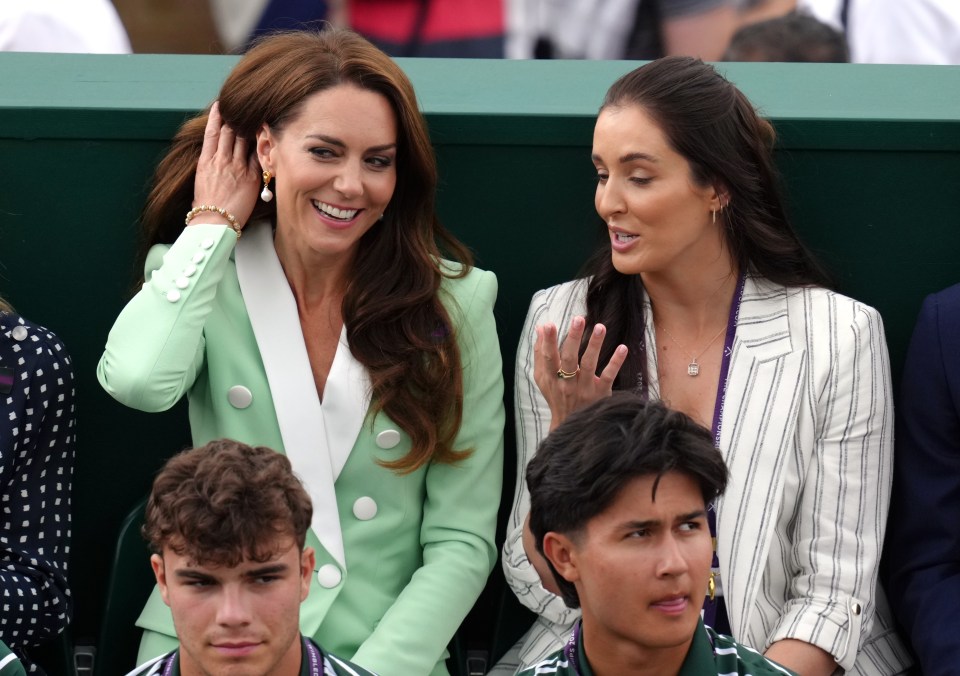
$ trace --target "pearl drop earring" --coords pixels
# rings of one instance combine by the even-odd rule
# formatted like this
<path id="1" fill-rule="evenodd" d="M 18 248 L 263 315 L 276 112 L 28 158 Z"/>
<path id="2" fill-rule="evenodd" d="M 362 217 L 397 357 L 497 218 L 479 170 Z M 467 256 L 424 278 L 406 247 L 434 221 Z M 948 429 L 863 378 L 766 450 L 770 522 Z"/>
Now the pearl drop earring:
<path id="1" fill-rule="evenodd" d="M 265 170 L 262 175 L 263 179 L 264 186 L 260 194 L 261 199 L 265 202 L 269 202 L 274 198 L 274 194 L 269 188 L 269 183 L 272 176 L 270 172 Z"/>

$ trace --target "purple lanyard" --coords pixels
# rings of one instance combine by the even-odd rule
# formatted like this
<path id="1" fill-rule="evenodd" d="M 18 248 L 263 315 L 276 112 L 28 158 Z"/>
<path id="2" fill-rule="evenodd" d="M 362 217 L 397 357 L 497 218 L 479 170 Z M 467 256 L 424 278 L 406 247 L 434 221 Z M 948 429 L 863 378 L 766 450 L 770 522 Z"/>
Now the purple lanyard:
<path id="1" fill-rule="evenodd" d="M 309 641 L 302 637 L 303 645 L 306 649 L 308 657 L 310 670 L 310 676 L 323 676 L 321 669 L 320 653 L 316 647 Z M 174 664 L 176 660 L 175 655 L 172 655 L 166 664 L 162 676 L 171 676 Z"/>
<path id="2" fill-rule="evenodd" d="M 743 295 L 745 275 L 742 271 L 739 276 L 734 296 L 734 301 L 731 305 L 724 345 L 712 426 L 715 447 L 719 449 L 722 427 L 722 419 L 727 383 L 727 378 Z M 713 571 L 719 570 L 719 562 L 716 549 L 716 517 L 715 504 L 710 504 L 707 510 L 708 522 L 711 536 L 714 542 L 712 563 L 711 567 Z M 718 601 L 706 595 L 704 600 L 703 613 L 704 623 L 708 626 L 715 626 L 717 617 Z"/>
<path id="3" fill-rule="evenodd" d="M 563 653 L 568 662 L 577 676 L 583 676 L 579 667 L 578 660 L 578 648 L 581 636 L 581 621 L 577 619 L 570 637 L 563 649 Z"/>

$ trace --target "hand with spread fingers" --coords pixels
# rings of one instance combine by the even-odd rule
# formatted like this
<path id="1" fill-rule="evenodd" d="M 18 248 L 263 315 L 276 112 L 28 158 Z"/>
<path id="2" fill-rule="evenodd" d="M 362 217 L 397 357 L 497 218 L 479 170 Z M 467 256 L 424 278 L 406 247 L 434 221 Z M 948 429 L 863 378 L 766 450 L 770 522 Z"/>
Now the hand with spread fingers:
<path id="1" fill-rule="evenodd" d="M 188 216 L 188 224 L 211 223 L 223 223 L 225 218 L 238 235 L 249 219 L 257 200 L 260 182 L 259 164 L 256 155 L 249 151 L 247 140 L 237 136 L 232 128 L 223 122 L 219 109 L 219 102 L 214 101 L 209 111 L 195 177 L 193 209 Z"/>
<path id="2" fill-rule="evenodd" d="M 572 412 L 611 394 L 614 381 L 628 354 L 628 348 L 621 343 L 601 372 L 597 376 L 598 356 L 606 334 L 606 328 L 601 324 L 595 325 L 583 355 L 579 356 L 579 349 L 585 328 L 585 319 L 580 315 L 572 319 L 569 331 L 562 344 L 558 343 L 558 328 L 550 323 L 536 327 L 536 339 L 534 347 L 534 380 L 548 403 L 551 413 L 551 431 Z"/>

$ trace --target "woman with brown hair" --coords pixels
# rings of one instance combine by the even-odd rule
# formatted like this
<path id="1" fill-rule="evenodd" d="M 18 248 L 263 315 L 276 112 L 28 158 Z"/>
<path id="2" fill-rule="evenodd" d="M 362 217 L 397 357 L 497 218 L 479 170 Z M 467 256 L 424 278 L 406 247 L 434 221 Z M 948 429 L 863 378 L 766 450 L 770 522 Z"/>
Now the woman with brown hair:
<path id="1" fill-rule="evenodd" d="M 308 487 L 315 510 L 308 543 L 317 550 L 317 574 L 301 615 L 301 630 L 334 652 L 381 674 L 445 674 L 444 649 L 483 587 L 495 557 L 494 536 L 501 481 L 503 416 L 501 364 L 492 308 L 496 292 L 495 276 L 471 267 L 469 252 L 440 226 L 434 211 L 435 159 L 410 81 L 387 56 L 350 31 L 278 34 L 260 41 L 232 70 L 210 110 L 184 124 L 159 169 L 143 218 L 147 247 L 144 285 L 115 323 L 97 371 L 101 384 L 119 401 L 144 411 L 165 411 L 187 393 L 194 446 L 225 436 L 286 453 Z M 155 593 L 138 622 L 146 630 L 140 660 L 169 651 L 175 634 L 169 613 Z"/>
<path id="2" fill-rule="evenodd" d="M 789 225 L 773 157 L 774 131 L 740 91 L 709 65 L 688 57 L 667 57 L 639 67 L 616 81 L 607 93 L 595 125 L 592 158 L 598 176 L 594 203 L 608 237 L 582 278 L 538 292 L 532 301 L 518 352 L 516 389 L 519 479 L 503 556 L 505 573 L 519 600 L 540 615 L 520 650 L 518 662 L 526 666 L 561 645 L 576 617 L 556 594 L 553 579 L 536 550 L 526 523 L 529 500 L 523 479 L 525 466 L 543 437 L 573 411 L 616 390 L 636 390 L 686 413 L 709 429 L 730 470 L 730 484 L 709 517 L 716 541 L 710 588 L 682 602 L 703 607 L 706 623 L 804 676 L 835 673 L 885 675 L 901 673 L 911 661 L 896 635 L 877 577 L 890 491 L 893 423 L 888 354 L 880 315 L 872 308 L 830 290 L 828 278 Z M 643 546 L 645 533 L 626 530 L 622 546 Z"/>

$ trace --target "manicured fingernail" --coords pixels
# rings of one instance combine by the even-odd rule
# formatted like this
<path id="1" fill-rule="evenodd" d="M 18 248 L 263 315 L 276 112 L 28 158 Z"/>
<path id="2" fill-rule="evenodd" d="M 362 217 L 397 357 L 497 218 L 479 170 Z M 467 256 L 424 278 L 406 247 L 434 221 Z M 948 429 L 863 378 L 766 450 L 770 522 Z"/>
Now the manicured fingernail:
<path id="1" fill-rule="evenodd" d="M 579 329 L 583 327 L 584 323 L 584 318 L 579 316 L 578 316 L 573 319 L 573 324 L 576 329 Z"/>
<path id="2" fill-rule="evenodd" d="M 617 347 L 616 351 L 618 355 L 625 355 L 627 352 L 627 348 L 626 346 L 621 344 Z"/>
<path id="3" fill-rule="evenodd" d="M 602 335 L 604 331 L 604 326 L 601 324 L 596 324 L 594 327 L 593 331 L 593 335 L 598 336 Z"/>

